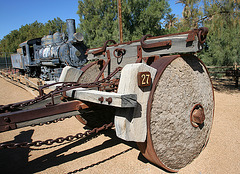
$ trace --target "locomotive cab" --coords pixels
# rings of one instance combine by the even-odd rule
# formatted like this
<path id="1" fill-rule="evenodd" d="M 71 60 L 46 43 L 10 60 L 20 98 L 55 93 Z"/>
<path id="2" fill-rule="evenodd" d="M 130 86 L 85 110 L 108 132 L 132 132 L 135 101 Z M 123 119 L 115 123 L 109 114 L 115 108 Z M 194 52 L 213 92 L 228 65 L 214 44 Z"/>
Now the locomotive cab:
<path id="1" fill-rule="evenodd" d="M 19 45 L 20 48 L 18 50 L 16 54 L 13 54 L 11 55 L 12 65 L 14 69 L 18 69 L 24 74 L 25 71 L 29 76 L 36 77 L 40 75 L 40 69 L 38 61 L 36 58 L 38 56 L 36 56 L 38 48 L 39 47 L 41 46 L 41 38 L 35 38 L 37 39 L 32 39 L 24 42 Z"/>

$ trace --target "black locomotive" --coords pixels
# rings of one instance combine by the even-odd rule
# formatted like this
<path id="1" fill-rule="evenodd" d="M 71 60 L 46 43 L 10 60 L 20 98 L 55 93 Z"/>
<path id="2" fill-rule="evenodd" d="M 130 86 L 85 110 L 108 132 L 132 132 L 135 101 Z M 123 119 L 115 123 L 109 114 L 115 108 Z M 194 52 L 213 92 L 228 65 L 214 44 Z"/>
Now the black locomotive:
<path id="1" fill-rule="evenodd" d="M 11 54 L 12 68 L 17 69 L 22 73 L 27 73 L 31 77 L 39 77 L 44 80 L 57 81 L 61 73 L 63 67 L 67 65 L 80 68 L 87 62 L 87 59 L 85 53 L 87 49 L 86 45 L 84 45 L 83 41 L 83 37 L 81 33 L 76 33 L 75 23 L 74 19 L 66 19 L 67 29 L 67 40 L 64 33 L 57 32 L 53 34 L 50 34 L 41 38 L 37 38 L 26 41 L 20 44 L 20 48 L 18 49 L 16 54 Z"/>

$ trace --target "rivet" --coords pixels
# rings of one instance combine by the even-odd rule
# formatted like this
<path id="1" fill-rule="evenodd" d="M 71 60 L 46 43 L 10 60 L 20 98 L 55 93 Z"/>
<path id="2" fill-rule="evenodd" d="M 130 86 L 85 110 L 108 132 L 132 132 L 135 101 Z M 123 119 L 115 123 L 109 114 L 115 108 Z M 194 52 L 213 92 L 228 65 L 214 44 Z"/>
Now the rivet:
<path id="1" fill-rule="evenodd" d="M 4 119 L 3 117 L 4 121 L 9 123 L 10 122 L 11 122 L 10 118 L 8 117 L 4 117 Z"/>
<path id="2" fill-rule="evenodd" d="M 6 125 L 5 128 L 5 130 L 10 130 L 12 128 L 8 125 Z"/>
<path id="3" fill-rule="evenodd" d="M 104 99 L 105 98 L 101 97 L 97 99 L 102 103 L 104 100 Z"/>
<path id="4" fill-rule="evenodd" d="M 108 98 L 106 98 L 106 100 L 108 103 L 109 104 L 113 103 L 112 102 L 112 98 L 110 97 Z"/>

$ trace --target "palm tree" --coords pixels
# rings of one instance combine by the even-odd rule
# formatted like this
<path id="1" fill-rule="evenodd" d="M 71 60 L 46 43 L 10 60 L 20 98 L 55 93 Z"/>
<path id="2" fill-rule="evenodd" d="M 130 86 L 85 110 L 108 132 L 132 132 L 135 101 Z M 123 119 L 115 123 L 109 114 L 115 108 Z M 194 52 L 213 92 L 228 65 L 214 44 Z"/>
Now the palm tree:
<path id="1" fill-rule="evenodd" d="M 165 28 L 169 29 L 175 26 L 175 25 L 177 21 L 177 17 L 176 19 L 175 14 L 167 14 L 166 19 L 166 23 Z"/>

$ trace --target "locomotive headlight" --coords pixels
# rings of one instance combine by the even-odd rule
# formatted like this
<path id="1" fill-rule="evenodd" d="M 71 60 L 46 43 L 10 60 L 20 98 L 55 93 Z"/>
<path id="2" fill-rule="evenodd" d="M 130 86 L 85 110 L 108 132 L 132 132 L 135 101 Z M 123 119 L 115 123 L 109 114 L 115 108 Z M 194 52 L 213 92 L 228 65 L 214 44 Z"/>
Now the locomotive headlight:
<path id="1" fill-rule="evenodd" d="M 77 50 L 75 53 L 76 56 L 79 57 L 81 56 L 81 52 Z"/>

